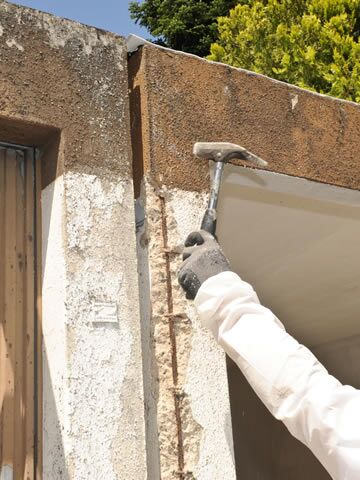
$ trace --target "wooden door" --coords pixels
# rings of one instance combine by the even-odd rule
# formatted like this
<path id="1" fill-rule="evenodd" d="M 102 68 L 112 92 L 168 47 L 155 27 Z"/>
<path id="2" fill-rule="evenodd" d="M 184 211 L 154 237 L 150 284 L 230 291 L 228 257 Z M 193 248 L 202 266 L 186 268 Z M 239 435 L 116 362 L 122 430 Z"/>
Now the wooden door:
<path id="1" fill-rule="evenodd" d="M 33 480 L 36 476 L 37 414 L 37 348 L 36 279 L 36 224 L 35 165 L 34 150 L 4 147 L 0 145 L 0 397 L 1 407 L 0 430 L 0 480 Z"/>

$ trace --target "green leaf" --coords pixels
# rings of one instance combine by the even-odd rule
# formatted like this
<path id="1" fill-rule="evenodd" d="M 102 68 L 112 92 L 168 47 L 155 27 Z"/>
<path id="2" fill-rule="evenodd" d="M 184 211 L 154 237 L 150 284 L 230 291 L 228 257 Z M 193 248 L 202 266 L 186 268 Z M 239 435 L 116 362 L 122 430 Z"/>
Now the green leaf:
<path id="1" fill-rule="evenodd" d="M 228 16 L 218 20 L 218 40 L 211 45 L 211 53 L 208 58 L 258 72 L 312 90 L 350 100 L 359 101 L 360 95 L 360 0 L 259 0 L 257 1 L 241 1 L 229 12 Z"/>

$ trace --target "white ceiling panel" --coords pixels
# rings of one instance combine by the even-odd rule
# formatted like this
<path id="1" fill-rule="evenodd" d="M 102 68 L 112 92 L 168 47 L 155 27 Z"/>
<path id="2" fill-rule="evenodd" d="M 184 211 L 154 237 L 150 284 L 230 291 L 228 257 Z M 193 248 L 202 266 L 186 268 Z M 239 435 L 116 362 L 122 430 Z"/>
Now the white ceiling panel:
<path id="1" fill-rule="evenodd" d="M 264 305 L 272 309 L 292 334 L 309 346 L 315 346 L 360 334 L 360 192 L 321 184 L 298 178 L 234 166 L 226 165 L 220 197 L 217 234 L 234 270 L 244 279 L 252 283 Z"/>

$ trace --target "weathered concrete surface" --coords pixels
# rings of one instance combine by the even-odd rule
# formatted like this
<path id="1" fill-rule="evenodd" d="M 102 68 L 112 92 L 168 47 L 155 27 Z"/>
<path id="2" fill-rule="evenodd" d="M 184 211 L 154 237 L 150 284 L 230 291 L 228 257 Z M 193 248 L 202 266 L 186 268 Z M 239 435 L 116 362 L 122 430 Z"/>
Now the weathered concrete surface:
<path id="1" fill-rule="evenodd" d="M 180 479 L 192 474 L 196 478 L 232 478 L 235 474 L 231 458 L 232 444 L 230 418 L 226 421 L 228 402 L 227 393 L 217 396 L 217 388 L 227 384 L 224 360 L 213 347 L 209 338 L 197 328 L 196 315 L 184 301 L 176 280 L 176 272 L 180 261 L 179 250 L 186 235 L 199 224 L 206 197 L 198 198 L 209 190 L 209 165 L 193 158 L 192 147 L 195 141 L 227 141 L 241 144 L 269 162 L 269 170 L 354 189 L 360 189 L 360 136 L 356 133 L 360 119 L 360 107 L 355 104 L 312 93 L 265 77 L 147 44 L 131 56 L 129 63 L 132 144 L 134 161 L 135 192 L 138 198 L 142 179 L 146 177 L 145 190 L 142 195 L 147 218 L 145 232 L 148 259 L 147 276 L 151 281 L 148 296 L 148 331 L 152 336 L 148 350 L 154 373 L 160 381 L 149 386 L 148 396 L 152 415 L 152 431 L 159 429 L 160 469 L 167 479 L 174 475 L 177 463 Z M 169 291 L 171 295 L 171 313 L 184 314 L 191 324 L 174 316 L 173 323 L 176 351 L 174 355 L 174 336 L 168 324 Z M 178 416 L 180 411 L 182 441 L 177 443 L 174 422 Z M 176 404 L 170 393 L 174 386 L 181 394 L 181 402 Z M 167 256 L 162 250 L 166 245 L 173 252 Z M 216 383 L 211 378 L 210 371 L 216 372 Z M 226 434 L 229 438 L 228 449 L 224 448 Z M 174 364 L 178 383 L 174 384 Z M 164 244 L 164 221 L 167 231 Z M 232 392 L 235 407 L 237 395 Z M 150 303 L 154 307 L 151 318 Z M 251 441 L 247 453 L 251 455 Z"/>
<path id="2" fill-rule="evenodd" d="M 154 460 L 149 467 L 149 478 L 160 478 L 169 480 L 175 478 L 213 480 L 225 478 L 235 479 L 231 425 L 224 354 L 205 330 L 201 328 L 193 307 L 186 299 L 177 281 L 177 273 L 181 260 L 181 246 L 184 236 L 198 225 L 207 199 L 205 193 L 189 192 L 176 189 L 158 189 L 145 179 L 139 201 L 143 205 L 145 222 L 138 232 L 138 250 L 141 261 L 139 269 L 141 284 L 143 334 L 147 340 L 143 349 L 144 359 L 151 382 L 146 383 L 145 396 L 148 429 L 147 434 L 148 456 Z"/>
<path id="3" fill-rule="evenodd" d="M 132 181 L 114 177 L 106 179 L 94 175 L 66 172 L 65 177 L 66 237 L 66 256 L 67 278 L 66 304 L 68 379 L 67 401 L 70 439 L 68 461 L 71 474 L 70 478 L 78 479 L 99 478 L 115 479 L 122 478 L 146 478 L 142 376 L 141 372 L 140 329 L 138 299 Z"/>
<path id="4" fill-rule="evenodd" d="M 146 461 L 139 304 L 136 265 L 136 248 L 128 106 L 126 49 L 122 38 L 106 32 L 0 1 L 0 140 L 38 146 L 40 151 L 43 192 L 43 280 L 44 332 L 43 373 L 44 479 L 109 479 L 146 478 Z"/>
<path id="5" fill-rule="evenodd" d="M 192 144 L 197 141 L 227 141 L 241 144 L 269 162 L 269 169 L 273 171 L 356 189 L 360 189 L 360 138 L 357 127 L 360 122 L 360 105 L 320 95 L 255 74 L 181 53 L 145 45 L 130 58 L 130 71 L 132 78 L 139 72 L 133 91 L 139 90 L 138 95 L 149 125 L 149 137 L 147 141 L 151 146 L 151 158 L 144 157 L 145 167 L 159 183 L 188 190 L 200 190 L 208 188 L 208 165 L 192 158 Z"/>
<path id="6" fill-rule="evenodd" d="M 58 175 L 64 168 L 102 175 L 113 174 L 130 175 L 131 169 L 128 159 L 128 133 L 123 127 L 123 121 L 128 118 L 126 52 L 122 38 L 110 33 L 15 5 L 0 0 L 0 59 L 1 71 L 0 94 L 0 139 L 18 143 L 40 146 L 49 142 L 51 135 L 62 134 L 58 162 Z M 51 181 L 44 169 L 44 183 Z"/>
<path id="7" fill-rule="evenodd" d="M 143 403 L 138 315 L 138 297 L 134 231 L 122 227 L 134 222 L 132 181 L 128 180 L 103 179 L 93 175 L 67 172 L 43 191 L 43 253 L 44 411 L 44 478 L 54 479 L 123 478 L 146 478 Z"/>

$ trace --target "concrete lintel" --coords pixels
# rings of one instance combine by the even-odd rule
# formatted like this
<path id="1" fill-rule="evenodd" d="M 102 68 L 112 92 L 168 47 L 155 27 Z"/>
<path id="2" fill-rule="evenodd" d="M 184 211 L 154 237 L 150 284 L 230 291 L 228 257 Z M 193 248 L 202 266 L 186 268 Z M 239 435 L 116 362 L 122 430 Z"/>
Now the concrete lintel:
<path id="1" fill-rule="evenodd" d="M 315 93 L 247 71 L 208 61 L 194 56 L 146 43 L 129 58 L 130 84 L 139 90 L 142 104 L 147 106 L 147 117 L 143 125 L 146 129 L 152 152 L 152 161 L 144 154 L 145 169 L 158 184 L 199 192 L 208 188 L 208 167 L 205 162 L 194 160 L 192 153 L 193 144 L 197 141 L 227 141 L 242 145 L 269 162 L 267 170 L 324 183 L 355 189 L 360 189 L 360 172 L 357 154 L 360 144 L 357 126 L 360 120 L 360 109 L 358 104 Z M 141 41 L 136 39 L 135 45 L 140 45 Z"/>

